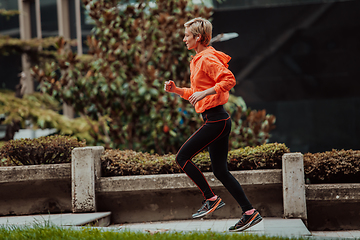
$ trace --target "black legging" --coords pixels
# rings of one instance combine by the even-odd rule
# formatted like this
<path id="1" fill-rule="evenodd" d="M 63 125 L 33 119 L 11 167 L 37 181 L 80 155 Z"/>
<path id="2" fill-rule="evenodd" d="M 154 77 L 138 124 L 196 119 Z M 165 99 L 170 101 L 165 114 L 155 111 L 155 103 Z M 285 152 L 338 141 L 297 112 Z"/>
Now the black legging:
<path id="1" fill-rule="evenodd" d="M 228 146 L 229 136 L 231 129 L 231 119 L 228 114 L 221 105 L 205 111 L 202 116 L 205 123 L 184 143 L 178 152 L 176 157 L 176 161 L 182 169 L 197 186 L 201 191 L 205 199 L 209 199 L 215 195 L 201 171 L 199 169 L 191 160 L 197 154 L 207 147 L 210 155 L 213 172 L 216 178 L 220 180 L 225 187 L 239 204 L 244 212 L 253 208 L 246 196 L 241 186 L 228 170 L 227 166 Z"/>

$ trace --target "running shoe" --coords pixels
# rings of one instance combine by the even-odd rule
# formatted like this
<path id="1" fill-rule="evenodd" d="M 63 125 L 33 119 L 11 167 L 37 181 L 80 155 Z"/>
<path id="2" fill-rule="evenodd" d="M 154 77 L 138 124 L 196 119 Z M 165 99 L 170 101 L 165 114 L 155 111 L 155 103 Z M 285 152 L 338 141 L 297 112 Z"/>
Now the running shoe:
<path id="1" fill-rule="evenodd" d="M 214 201 L 206 200 L 203 201 L 203 204 L 201 208 L 196 213 L 192 215 L 193 218 L 197 218 L 202 217 L 224 206 L 225 206 L 225 204 L 220 197 L 216 197 L 218 198 Z"/>
<path id="2" fill-rule="evenodd" d="M 242 231 L 251 227 L 262 221 L 262 217 L 261 216 L 257 210 L 256 209 L 252 215 L 249 215 L 243 214 L 242 218 L 233 226 L 229 228 L 229 231 L 233 232 Z"/>

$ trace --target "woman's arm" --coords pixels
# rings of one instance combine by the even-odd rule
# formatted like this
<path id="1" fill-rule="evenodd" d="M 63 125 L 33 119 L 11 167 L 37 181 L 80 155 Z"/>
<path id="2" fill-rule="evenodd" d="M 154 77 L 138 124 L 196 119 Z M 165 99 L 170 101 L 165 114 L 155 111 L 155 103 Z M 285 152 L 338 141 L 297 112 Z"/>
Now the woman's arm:
<path id="1" fill-rule="evenodd" d="M 184 90 L 181 88 L 176 87 L 175 83 L 171 80 L 167 81 L 166 81 L 164 85 L 164 90 L 167 92 L 172 92 L 178 94 L 179 96 L 183 96 L 184 94 Z"/>
<path id="2" fill-rule="evenodd" d="M 215 87 L 214 87 L 198 92 L 194 92 L 188 99 L 191 104 L 194 105 L 199 101 L 206 97 L 206 96 L 216 94 Z M 164 89 L 166 92 L 170 92 L 175 93 L 181 96 L 183 96 L 185 91 L 184 90 L 183 88 L 178 88 L 172 80 L 168 80 L 170 81 L 166 81 L 164 85 Z"/>
<path id="3" fill-rule="evenodd" d="M 194 105 L 199 101 L 206 97 L 206 96 L 216 94 L 215 88 L 213 87 L 208 89 L 207 89 L 203 91 L 193 93 L 189 98 L 189 102 L 193 105 Z"/>
<path id="4" fill-rule="evenodd" d="M 202 69 L 209 77 L 215 81 L 215 85 L 214 88 L 217 93 L 227 92 L 231 90 L 236 84 L 236 81 L 234 76 L 232 72 L 225 66 L 212 58 L 208 57 L 210 58 L 208 58 L 202 62 Z"/>

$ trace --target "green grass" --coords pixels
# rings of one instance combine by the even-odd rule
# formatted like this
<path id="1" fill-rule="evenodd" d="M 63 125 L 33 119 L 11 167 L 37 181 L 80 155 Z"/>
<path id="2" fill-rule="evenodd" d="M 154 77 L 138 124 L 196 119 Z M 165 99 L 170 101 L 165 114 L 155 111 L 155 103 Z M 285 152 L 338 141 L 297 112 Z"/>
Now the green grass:
<path id="1" fill-rule="evenodd" d="M 249 239 L 254 240 L 271 240 L 290 239 L 288 238 L 263 236 L 246 234 L 247 233 L 237 233 L 229 234 L 209 232 L 189 232 L 185 233 L 181 232 L 165 232 L 152 234 L 145 232 L 123 231 L 104 231 L 100 229 L 87 227 L 79 228 L 67 228 L 52 226 L 15 227 L 4 227 L 0 227 L 0 240 L 23 240 L 32 239 L 41 240 L 45 239 L 56 240 L 60 239 L 63 240 L 79 240 L 77 239 L 86 240 L 95 240 L 99 239 L 113 240 L 117 239 L 126 240 L 148 239 L 161 240 L 165 239 L 178 240 L 216 240 L 245 240 Z"/>

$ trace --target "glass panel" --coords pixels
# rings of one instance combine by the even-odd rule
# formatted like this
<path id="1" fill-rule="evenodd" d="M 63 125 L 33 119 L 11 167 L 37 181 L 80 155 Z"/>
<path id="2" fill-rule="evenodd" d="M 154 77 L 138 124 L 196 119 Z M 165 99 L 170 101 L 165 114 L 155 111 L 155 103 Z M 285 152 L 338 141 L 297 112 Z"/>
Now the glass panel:
<path id="1" fill-rule="evenodd" d="M 57 5 L 56 0 L 41 0 L 40 3 L 41 19 L 42 37 L 44 38 L 52 36 L 58 36 L 58 22 L 57 9 Z"/>
<path id="2" fill-rule="evenodd" d="M 267 7 L 289 6 L 290 5 L 301 5 L 306 4 L 325 3 L 334 2 L 349 1 L 347 0 L 224 0 L 226 1 L 213 0 L 213 4 L 215 9 L 222 10 L 230 10 L 246 8 Z"/>
<path id="3" fill-rule="evenodd" d="M 16 14 L 12 16 L 6 16 L 0 15 L 0 35 L 10 36 L 14 38 L 20 38 L 19 22 L 19 18 L 18 14 Z M 0 0 L 0 9 L 13 10 L 18 10 L 18 5 L 17 1 L 13 0 Z"/>

